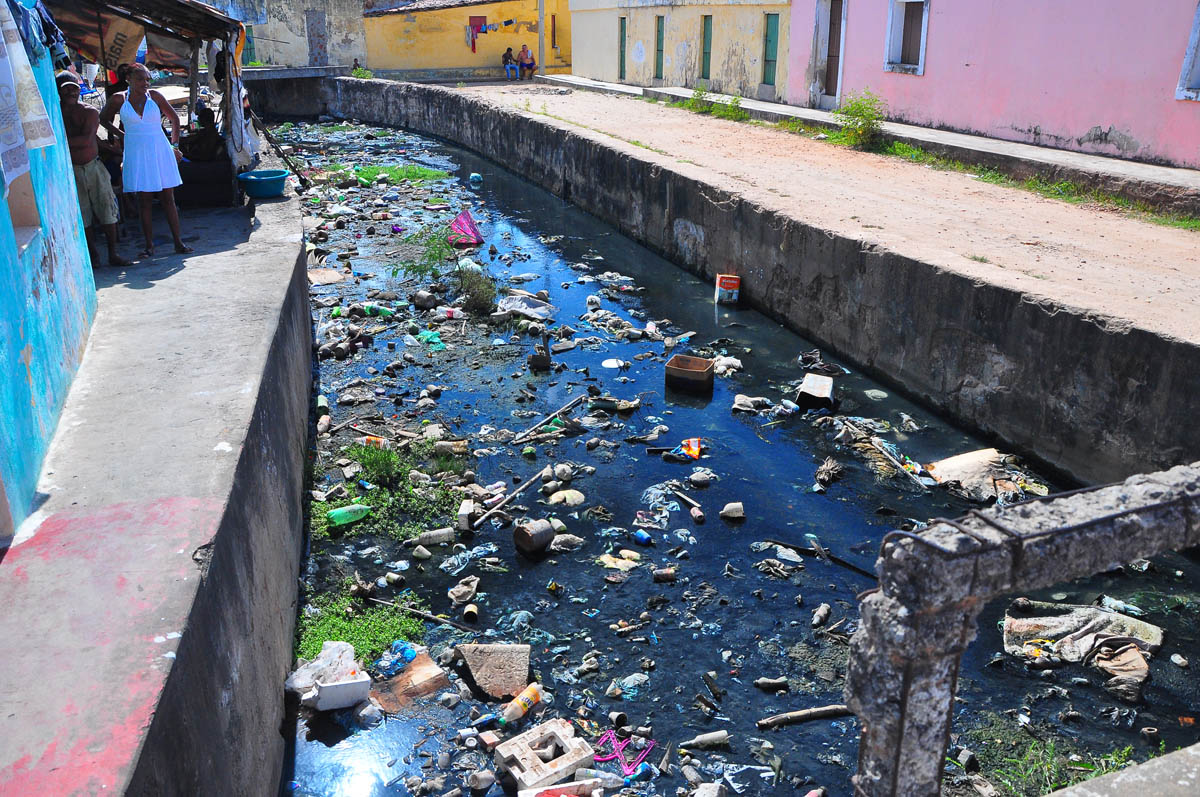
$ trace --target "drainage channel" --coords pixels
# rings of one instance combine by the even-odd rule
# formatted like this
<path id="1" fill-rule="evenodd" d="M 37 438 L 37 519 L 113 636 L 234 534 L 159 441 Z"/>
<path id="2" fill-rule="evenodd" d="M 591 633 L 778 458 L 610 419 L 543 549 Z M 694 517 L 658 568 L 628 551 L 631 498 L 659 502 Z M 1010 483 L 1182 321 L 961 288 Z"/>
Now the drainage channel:
<path id="1" fill-rule="evenodd" d="M 427 645 L 435 660 L 459 642 L 517 642 L 531 645 L 531 672 L 547 694 L 516 731 L 556 716 L 574 721 L 578 735 L 596 742 L 617 710 L 645 732 L 633 736 L 658 774 L 628 787 L 662 794 L 687 785 L 682 766 L 739 794 L 762 794 L 782 786 L 849 794 L 859 728 L 850 715 L 762 731 L 755 721 L 778 713 L 841 703 L 849 636 L 857 625 L 855 594 L 874 585 L 870 572 L 883 535 L 978 506 L 958 490 L 920 485 L 915 467 L 988 446 L 831 358 L 797 359 L 816 347 L 756 312 L 714 302 L 713 289 L 586 214 L 472 154 L 402 131 L 343 124 L 277 127 L 318 182 L 305 195 L 312 257 L 314 333 L 326 351 L 316 359 L 314 395 L 326 397 L 333 412 L 314 439 L 308 551 L 297 653 L 312 657 L 326 639 L 352 641 L 364 665 L 401 634 Z M 1200 661 L 1194 622 L 1197 562 L 1170 555 L 1028 597 L 1084 605 L 1104 594 L 1146 610 L 1143 618 L 1168 630 L 1139 703 L 1123 703 L 1103 690 L 1104 673 L 1076 664 L 1033 670 L 1029 650 L 1006 656 L 998 628 L 1007 600 L 989 607 L 963 664 L 954 742 L 976 754 L 948 767 L 947 788 L 974 794 L 975 762 L 1002 793 L 1035 794 L 1057 785 L 1020 775 L 1031 746 L 1069 778 L 1196 741 L 1197 687 L 1170 654 Z M 493 764 L 488 755 L 453 742 L 455 732 L 504 704 L 450 685 L 416 699 L 398 698 L 380 677 L 372 689 L 386 716 L 349 709 L 317 712 L 289 700 L 281 794 L 444 794 Z M 459 503 L 477 485 L 503 485 L 509 492 L 556 464 L 571 472 L 551 498 L 540 479 L 503 509 L 512 521 L 553 517 L 562 524 L 561 551 L 528 556 L 515 552 L 510 522 L 494 518 L 417 558 L 407 538 L 454 523 Z M 476 265 L 500 287 L 545 296 L 552 306 L 551 343 L 574 341 L 549 372 L 531 371 L 526 360 L 541 339 L 525 322 L 489 320 L 491 307 L 452 319 L 445 310 L 469 287 L 482 296 Z M 674 354 L 737 359 L 741 366 L 715 378 L 711 396 L 666 389 L 664 363 Z M 834 377 L 837 411 L 794 409 L 806 370 Z M 1001 501 L 1054 487 L 1016 463 L 999 464 Z M 441 244 L 448 224 L 467 209 L 484 243 L 450 254 Z M 576 398 L 558 433 L 513 443 L 513 437 Z M 462 628 L 424 621 L 364 598 L 367 594 L 456 620 Z M 364 520 L 330 527 L 327 512 L 353 503 L 372 507 Z M 730 733 L 727 746 L 683 751 L 681 742 L 719 729 Z M 466 624 L 447 592 L 474 575 L 464 588 L 479 617 Z M 367 434 L 391 439 L 395 456 L 354 444 Z M 719 512 L 740 502 L 745 518 L 726 520 Z M 358 317 L 372 303 L 395 315 Z M 699 503 L 705 522 L 693 520 L 687 498 Z M 688 455 L 692 438 L 703 447 L 699 460 Z"/>

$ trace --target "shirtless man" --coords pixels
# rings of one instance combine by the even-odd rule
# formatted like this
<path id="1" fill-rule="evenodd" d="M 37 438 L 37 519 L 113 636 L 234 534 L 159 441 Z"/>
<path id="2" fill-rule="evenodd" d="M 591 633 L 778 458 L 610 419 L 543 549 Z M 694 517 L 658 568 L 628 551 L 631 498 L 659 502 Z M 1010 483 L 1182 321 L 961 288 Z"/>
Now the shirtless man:
<path id="1" fill-rule="evenodd" d="M 107 261 L 110 266 L 128 266 L 130 261 L 119 256 L 116 252 L 118 211 L 109 173 L 100 160 L 97 133 L 99 126 L 99 113 L 94 109 L 79 103 L 80 87 L 75 75 L 69 72 L 62 72 L 56 77 L 71 157 L 86 236 L 93 261 L 97 260 L 91 235 L 86 235 L 86 230 L 96 223 L 102 228 L 107 240 Z"/>

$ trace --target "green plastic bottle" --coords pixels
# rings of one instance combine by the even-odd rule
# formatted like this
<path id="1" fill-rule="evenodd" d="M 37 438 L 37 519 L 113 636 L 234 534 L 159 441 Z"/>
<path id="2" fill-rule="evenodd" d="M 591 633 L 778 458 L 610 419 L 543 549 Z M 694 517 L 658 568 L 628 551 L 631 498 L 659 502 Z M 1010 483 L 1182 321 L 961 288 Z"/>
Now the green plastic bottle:
<path id="1" fill-rule="evenodd" d="M 375 316 L 389 318 L 395 315 L 395 310 L 376 303 L 367 302 L 362 305 L 364 311 L 367 316 Z"/>
<path id="2" fill-rule="evenodd" d="M 373 509 L 369 506 L 360 504 L 354 504 L 330 510 L 327 514 L 327 518 L 329 526 L 339 526 L 355 522 L 366 516 Z"/>

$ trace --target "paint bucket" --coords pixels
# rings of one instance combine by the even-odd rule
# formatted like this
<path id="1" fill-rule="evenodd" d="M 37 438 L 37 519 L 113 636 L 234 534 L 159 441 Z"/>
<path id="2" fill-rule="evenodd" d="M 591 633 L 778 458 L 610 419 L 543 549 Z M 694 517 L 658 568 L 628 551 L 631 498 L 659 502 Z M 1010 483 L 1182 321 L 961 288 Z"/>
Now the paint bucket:
<path id="1" fill-rule="evenodd" d="M 736 275 L 726 274 L 718 274 L 716 277 L 714 301 L 719 304 L 737 304 L 739 300 L 740 284 L 740 277 Z"/>

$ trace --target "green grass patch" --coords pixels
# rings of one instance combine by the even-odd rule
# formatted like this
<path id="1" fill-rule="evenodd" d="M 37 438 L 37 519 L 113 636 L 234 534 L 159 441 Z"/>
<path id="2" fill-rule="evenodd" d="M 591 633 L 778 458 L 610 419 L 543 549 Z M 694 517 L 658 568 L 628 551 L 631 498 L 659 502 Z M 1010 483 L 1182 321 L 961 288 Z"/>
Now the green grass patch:
<path id="1" fill-rule="evenodd" d="M 302 612 L 297 624 L 295 640 L 295 656 L 311 660 L 318 655 L 325 641 L 342 641 L 352 644 L 359 659 L 365 664 L 375 659 L 397 639 L 419 642 L 424 634 L 424 621 L 391 606 L 373 605 L 358 613 L 348 614 L 352 599 L 346 594 L 316 596 L 311 603 L 320 611 L 311 617 Z M 417 598 L 411 594 L 401 595 L 397 602 L 417 607 Z"/>
<path id="2" fill-rule="evenodd" d="M 741 98 L 735 94 L 727 101 L 720 101 L 707 91 L 706 83 L 700 82 L 695 88 L 691 97 L 686 100 L 670 103 L 669 107 L 684 109 L 692 112 L 740 122 L 748 121 L 750 117 L 748 113 L 741 108 Z"/>
<path id="3" fill-rule="evenodd" d="M 351 72 L 351 76 L 357 79 L 362 79 L 369 80 L 374 78 L 374 75 L 372 71 L 363 67 L 353 68 Z"/>
<path id="4" fill-rule="evenodd" d="M 416 441 L 401 451 L 383 450 L 355 444 L 346 449 L 345 455 L 364 466 L 358 477 L 376 485 L 374 490 L 360 491 L 355 482 L 347 482 L 348 497 L 324 502 L 310 502 L 309 530 L 313 539 L 326 539 L 336 536 L 352 537 L 363 534 L 385 535 L 402 540 L 410 538 L 429 528 L 448 524 L 458 505 L 459 495 L 436 482 L 428 487 L 415 486 L 408 481 L 408 473 L 415 469 L 432 475 L 442 472 L 462 473 L 469 465 L 467 458 L 433 454 L 433 445 L 424 441 Z M 330 528 L 326 515 L 330 510 L 356 503 L 372 507 L 372 512 L 356 523 Z"/>
<path id="5" fill-rule="evenodd" d="M 386 175 L 390 183 L 408 182 L 414 184 L 419 184 L 437 181 L 449 177 L 449 173 L 445 171 L 426 167 L 415 164 L 406 164 L 398 166 L 372 166 L 356 167 L 355 175 L 372 183 L 381 175 Z"/>
<path id="6" fill-rule="evenodd" d="M 1118 771 L 1133 763 L 1133 747 L 1126 747 L 1101 756 L 1073 755 L 1059 749 L 1053 740 L 1044 742 L 1032 740 L 1018 756 L 1004 759 L 1003 764 L 988 775 L 991 782 L 1004 794 L 1014 797 L 1038 797 L 1092 778 Z"/>
<path id="7" fill-rule="evenodd" d="M 329 133 L 346 132 L 354 129 L 352 125 L 344 124 L 327 124 L 318 127 L 318 131 L 322 133 Z"/>
<path id="8" fill-rule="evenodd" d="M 985 256 L 973 254 L 969 255 L 969 259 L 981 263 L 990 263 L 991 261 Z"/>
<path id="9" fill-rule="evenodd" d="M 881 153 L 939 170 L 960 172 L 972 175 L 981 182 L 1028 191 L 1047 198 L 1075 204 L 1094 204 L 1160 225 L 1200 232 L 1200 218 L 1156 210 L 1146 203 L 1133 201 L 1101 191 L 1087 188 L 1066 180 L 1053 181 L 1037 176 L 1017 180 L 993 168 L 971 165 L 955 159 L 934 154 L 905 142 L 893 141 L 877 149 Z"/>

